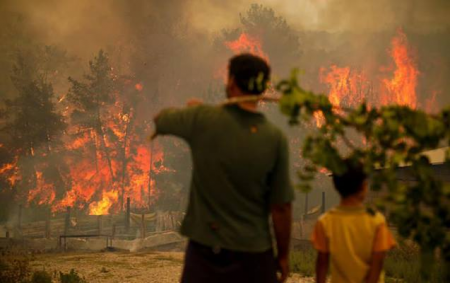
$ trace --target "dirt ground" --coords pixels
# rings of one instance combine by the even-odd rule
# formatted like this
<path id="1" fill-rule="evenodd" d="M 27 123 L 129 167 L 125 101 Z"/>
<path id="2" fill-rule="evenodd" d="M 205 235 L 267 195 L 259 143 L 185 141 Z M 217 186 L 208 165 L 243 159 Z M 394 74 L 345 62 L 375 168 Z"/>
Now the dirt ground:
<path id="1" fill-rule="evenodd" d="M 62 253 L 44 254 L 36 255 L 31 264 L 33 270 L 40 270 L 44 269 L 53 274 L 57 275 L 59 271 L 68 272 L 73 268 L 90 283 L 99 282 L 138 282 L 161 283 L 174 283 L 179 282 L 183 260 L 183 252 L 137 252 L 133 253 L 127 252 L 101 252 L 99 253 Z M 302 278 L 295 274 L 289 279 L 288 283 L 300 283 L 313 282 L 312 278 Z"/>

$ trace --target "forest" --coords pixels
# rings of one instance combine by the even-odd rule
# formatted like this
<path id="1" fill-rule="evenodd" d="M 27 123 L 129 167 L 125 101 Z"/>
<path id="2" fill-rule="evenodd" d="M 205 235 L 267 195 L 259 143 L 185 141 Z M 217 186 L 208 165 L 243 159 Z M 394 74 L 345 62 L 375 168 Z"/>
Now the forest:
<path id="1" fill-rule="evenodd" d="M 154 6 L 150 1 L 135 1 L 114 7 L 114 11 L 104 12 L 102 6 L 88 8 L 103 15 L 116 30 L 105 32 L 104 38 L 94 38 L 95 20 L 79 19 L 84 34 L 72 34 L 83 41 L 74 42 L 69 33 L 65 42 L 32 26 L 35 20 L 25 4 L 4 4 L 5 15 L 1 29 L 1 127 L 0 144 L 1 220 L 8 221 L 8 213 L 17 209 L 18 204 L 34 207 L 43 213 L 64 211 L 68 205 L 94 215 L 123 210 L 126 196 L 131 196 L 138 209 L 182 210 L 186 202 L 173 200 L 185 199 L 190 172 L 189 152 L 185 145 L 173 139 L 161 139 L 151 145 L 146 140 L 153 127 L 152 118 L 165 106 L 181 106 L 189 97 L 198 97 L 212 104 L 222 100 L 227 59 L 234 54 L 248 52 L 262 56 L 272 64 L 276 78 L 287 76 L 293 67 L 301 68 L 302 83 L 306 88 L 328 94 L 333 104 L 351 106 L 364 101 L 376 105 L 395 103 L 437 112 L 440 106 L 448 102 L 446 78 L 448 73 L 447 30 L 443 29 L 427 33 L 415 30 L 407 25 L 376 32 L 349 31 L 331 32 L 295 28 L 282 16 L 269 6 L 250 3 L 242 13 L 236 12 L 237 22 L 231 27 L 225 27 L 213 33 L 202 33 L 194 27 L 180 2 Z M 299 151 L 303 136 L 315 128 L 313 124 L 301 130 L 288 127 L 275 106 L 267 105 L 265 111 L 290 133 L 293 163 L 297 169 L 304 163 Z M 327 177 L 318 184 L 328 191 Z M 313 201 L 319 202 L 320 195 L 312 193 Z M 119 19 L 110 19 L 110 13 Z"/>

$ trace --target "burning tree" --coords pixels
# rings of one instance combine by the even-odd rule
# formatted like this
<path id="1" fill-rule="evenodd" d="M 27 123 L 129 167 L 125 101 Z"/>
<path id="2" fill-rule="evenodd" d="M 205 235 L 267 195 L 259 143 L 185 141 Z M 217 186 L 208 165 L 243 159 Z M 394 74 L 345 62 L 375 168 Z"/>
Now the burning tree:
<path id="1" fill-rule="evenodd" d="M 38 57 L 33 54 L 19 52 L 13 69 L 12 80 L 18 94 L 15 99 L 7 100 L 3 118 L 4 130 L 6 134 L 5 141 L 5 146 L 10 149 L 15 157 L 13 162 L 9 164 L 9 170 L 5 167 L 2 173 L 9 174 L 9 184 L 18 189 L 18 193 L 21 198 L 40 205 L 49 204 L 58 197 L 55 191 L 47 188 L 55 186 L 65 189 L 65 184 L 62 173 L 65 169 L 58 154 L 62 151 L 61 138 L 66 126 L 62 114 L 58 112 L 55 103 L 52 85 L 47 80 L 47 69 L 41 65 Z"/>
<path id="2" fill-rule="evenodd" d="M 245 32 L 261 39 L 263 48 L 269 55 L 272 59 L 271 63 L 277 68 L 285 68 L 285 66 L 290 66 L 292 62 L 298 60 L 300 56 L 300 45 L 299 38 L 295 31 L 289 26 L 284 18 L 277 15 L 273 9 L 257 4 L 252 4 L 245 15 L 240 15 L 240 19 Z"/>
<path id="3" fill-rule="evenodd" d="M 69 77 L 71 87 L 67 95 L 68 107 L 66 113 L 69 117 L 70 125 L 66 142 L 68 151 L 66 161 L 70 168 L 68 177 L 71 181 L 71 189 L 66 193 L 65 197 L 53 206 L 54 211 L 61 210 L 66 206 L 74 206 L 84 209 L 88 208 L 89 214 L 99 215 L 124 209 L 124 200 L 127 196 L 132 197 L 134 205 L 148 208 L 157 199 L 154 189 L 155 177 L 150 175 L 169 170 L 162 165 L 163 153 L 159 143 L 150 147 L 146 140 L 146 135 L 149 131 L 148 125 L 143 118 L 144 111 L 138 112 L 144 109 L 142 101 L 146 98 L 142 94 L 145 87 L 140 83 L 135 83 L 132 77 L 116 74 L 106 54 L 101 50 L 89 64 L 89 73 L 85 75 L 83 82 Z"/>
<path id="4" fill-rule="evenodd" d="M 72 85 L 67 96 L 67 99 L 73 108 L 70 115 L 71 123 L 76 128 L 74 135 L 85 139 L 78 142 L 85 143 L 86 149 L 84 153 L 92 155 L 95 166 L 95 173 L 89 177 L 92 178 L 98 174 L 107 179 L 101 180 L 105 182 L 104 186 L 109 188 L 113 191 L 117 190 L 116 177 L 111 158 L 111 150 L 108 146 L 108 138 L 106 128 L 105 120 L 108 108 L 114 101 L 113 96 L 115 85 L 107 56 L 101 49 L 95 59 L 89 62 L 90 72 L 85 77 L 86 82 L 81 82 L 69 77 L 69 80 Z M 90 191 L 88 195 L 83 195 L 90 199 L 94 191 Z M 81 148 L 75 145 L 76 149 L 83 151 Z M 85 186 L 84 190 L 88 188 L 87 183 Z M 107 173 L 103 172 L 105 166 Z"/>
<path id="5" fill-rule="evenodd" d="M 221 35 L 216 40 L 215 44 L 218 49 L 223 49 L 225 43 L 226 48 L 236 53 L 248 52 L 262 57 L 267 60 L 270 58 L 271 64 L 278 73 L 288 72 L 287 66 L 291 66 L 293 62 L 297 61 L 300 57 L 301 53 L 300 42 L 297 33 L 289 26 L 284 18 L 276 14 L 274 10 L 259 4 L 252 4 L 245 14 L 240 14 L 241 26 L 230 30 L 223 30 Z"/>

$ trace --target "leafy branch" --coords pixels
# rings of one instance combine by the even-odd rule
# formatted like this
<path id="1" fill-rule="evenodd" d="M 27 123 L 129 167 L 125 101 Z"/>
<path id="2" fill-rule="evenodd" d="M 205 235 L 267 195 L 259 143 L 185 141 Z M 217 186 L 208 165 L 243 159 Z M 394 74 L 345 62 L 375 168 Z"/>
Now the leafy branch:
<path id="1" fill-rule="evenodd" d="M 288 116 L 290 125 L 296 125 L 302 122 L 310 123 L 320 115 L 322 125 L 312 134 L 306 137 L 302 151 L 304 157 L 312 164 L 300 170 L 300 189 L 311 190 L 310 184 L 321 168 L 325 168 L 334 174 L 342 174 L 347 169 L 343 160 L 348 159 L 364 166 L 364 171 L 371 177 L 371 190 L 383 190 L 385 195 L 379 205 L 390 212 L 392 222 L 397 226 L 400 236 L 414 241 L 421 247 L 422 257 L 422 273 L 424 281 L 428 279 L 436 251 L 440 251 L 447 264 L 450 262 L 450 236 L 448 232 L 450 225 L 450 186 L 445 184 L 436 176 L 425 152 L 450 143 L 450 106 L 434 116 L 405 106 L 391 105 L 378 108 L 370 107 L 364 102 L 354 109 L 332 106 L 327 96 L 304 90 L 298 82 L 296 69 L 289 78 L 278 83 L 276 87 L 282 94 L 280 101 L 280 111 Z M 397 169 L 403 166 L 414 181 L 410 182 L 400 182 L 397 177 Z M 446 150 L 445 164 L 449 163 L 450 150 Z M 345 150 L 340 141 L 344 141 Z"/>

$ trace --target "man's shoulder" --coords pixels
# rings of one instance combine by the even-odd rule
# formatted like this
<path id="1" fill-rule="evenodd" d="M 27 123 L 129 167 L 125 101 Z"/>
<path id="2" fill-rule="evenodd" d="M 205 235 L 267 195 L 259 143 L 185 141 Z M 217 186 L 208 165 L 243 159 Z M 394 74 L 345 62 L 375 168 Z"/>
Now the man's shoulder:
<path id="1" fill-rule="evenodd" d="M 211 112 L 218 111 L 219 107 L 214 105 L 205 104 L 202 104 L 198 105 L 187 107 L 190 108 L 194 111 L 199 112 Z"/>
<path id="2" fill-rule="evenodd" d="M 196 112 L 200 115 L 220 115 L 222 112 L 223 114 L 223 108 L 219 106 L 215 105 L 207 104 L 200 104 L 202 105 L 192 106 L 194 107 Z"/>
<path id="3" fill-rule="evenodd" d="M 279 141 L 287 141 L 287 137 L 286 135 L 279 126 L 276 125 L 271 121 L 265 117 L 264 118 L 264 123 L 268 132 Z"/>

